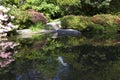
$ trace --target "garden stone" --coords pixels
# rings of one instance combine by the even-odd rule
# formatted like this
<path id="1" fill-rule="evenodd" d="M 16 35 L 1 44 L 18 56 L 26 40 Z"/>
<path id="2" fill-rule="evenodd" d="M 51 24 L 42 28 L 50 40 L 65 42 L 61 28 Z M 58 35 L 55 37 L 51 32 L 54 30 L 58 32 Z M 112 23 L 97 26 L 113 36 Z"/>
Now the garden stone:
<path id="1" fill-rule="evenodd" d="M 33 36 L 31 35 L 35 35 L 48 34 L 52 34 L 52 38 L 56 38 L 60 36 L 80 36 L 81 34 L 81 32 L 77 30 L 71 29 L 65 29 L 51 30 L 45 30 L 33 31 L 29 29 L 25 29 L 21 30 L 16 30 L 16 31 L 19 35 L 19 39 L 20 37 L 25 38 L 29 38 Z"/>
<path id="2" fill-rule="evenodd" d="M 33 33 L 33 31 L 29 29 L 24 29 L 20 30 L 16 30 L 17 33 L 20 34 L 29 34 Z"/>
<path id="3" fill-rule="evenodd" d="M 61 28 L 61 21 L 57 21 L 59 22 L 52 22 L 45 24 L 48 26 L 49 26 L 50 29 L 57 30 Z"/>

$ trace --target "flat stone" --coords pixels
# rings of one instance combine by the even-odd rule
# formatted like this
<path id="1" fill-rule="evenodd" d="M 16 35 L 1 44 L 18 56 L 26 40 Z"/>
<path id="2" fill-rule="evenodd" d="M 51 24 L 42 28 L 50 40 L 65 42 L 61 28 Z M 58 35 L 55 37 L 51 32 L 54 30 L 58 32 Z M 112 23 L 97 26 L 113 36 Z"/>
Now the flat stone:
<path id="1" fill-rule="evenodd" d="M 25 29 L 21 30 L 17 30 L 16 32 L 22 36 L 22 35 L 26 37 L 33 37 L 31 36 L 37 34 L 35 35 L 39 34 L 37 35 L 44 34 L 51 34 L 52 32 L 53 36 L 51 37 L 56 38 L 59 36 L 80 36 L 81 34 L 81 32 L 77 30 L 71 29 L 66 29 L 52 30 L 43 30 L 35 31 L 35 32 L 29 29 Z M 28 36 L 25 36 L 26 35 Z"/>

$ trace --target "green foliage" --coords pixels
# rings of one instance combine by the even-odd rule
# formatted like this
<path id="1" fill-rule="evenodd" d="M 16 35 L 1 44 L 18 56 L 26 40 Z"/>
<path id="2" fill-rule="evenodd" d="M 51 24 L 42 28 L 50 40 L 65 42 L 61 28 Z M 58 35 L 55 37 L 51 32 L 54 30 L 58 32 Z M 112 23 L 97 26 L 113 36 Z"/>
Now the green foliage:
<path id="1" fill-rule="evenodd" d="M 15 20 L 13 21 L 14 23 L 19 25 L 21 27 L 19 28 L 24 28 L 29 26 L 31 24 L 29 15 L 28 15 L 27 11 L 24 10 L 16 7 L 14 6 L 9 6 L 11 9 L 9 14 L 10 14 L 14 16 L 15 16 Z M 26 25 L 27 25 L 27 26 L 26 27 Z"/>
<path id="2" fill-rule="evenodd" d="M 27 0 L 27 2 L 21 7 L 24 9 L 33 9 L 43 13 L 49 18 L 51 17 L 55 17 L 56 15 L 57 14 L 61 16 L 59 6 L 57 6 L 51 3 L 47 3 L 46 1 L 41 1 L 43 0 L 39 1 L 41 0 Z"/>
<path id="3" fill-rule="evenodd" d="M 96 0 L 98 1 L 94 0 L 81 0 L 81 8 L 82 6 L 81 10 L 82 10 L 84 14 L 89 15 L 94 15 L 100 13 L 105 13 L 109 12 L 110 4 L 111 0 Z"/>
<path id="4" fill-rule="evenodd" d="M 88 31 L 97 32 L 104 32 L 113 31 L 117 31 L 118 29 L 118 22 L 117 24 L 116 20 L 118 17 L 119 16 L 108 14 L 97 14 L 99 15 L 95 15 L 92 17 L 78 16 L 68 15 L 70 16 L 65 16 L 61 19 L 63 28 L 71 28 L 76 29 L 82 31 L 87 31 L 90 32 Z"/>
<path id="5" fill-rule="evenodd" d="M 64 16 L 61 20 L 63 28 L 70 28 L 74 29 L 81 30 L 85 29 L 88 25 L 92 24 L 92 23 L 89 17 L 81 16 L 76 16 L 71 15 L 67 16 Z"/>
<path id="6" fill-rule="evenodd" d="M 99 15 L 95 15 L 91 18 L 93 22 L 93 23 L 102 25 L 103 26 L 114 26 L 112 25 L 116 24 L 116 20 L 118 17 L 119 16 L 108 14 L 97 14 Z"/>
<path id="7" fill-rule="evenodd" d="M 105 31 L 117 31 L 118 27 L 118 22 L 117 24 L 116 20 L 118 17 L 119 16 L 108 14 L 98 14 L 100 15 L 95 15 L 90 19 L 92 20 L 94 24 L 98 24 L 102 26 L 103 26 Z"/>
<path id="8" fill-rule="evenodd" d="M 50 0 L 49 2 L 53 3 L 54 4 L 59 6 L 61 8 L 59 9 L 63 11 L 60 12 L 64 15 L 71 14 L 79 14 L 80 13 L 79 9 L 80 5 L 80 0 L 61 0 L 63 1 L 59 0 Z"/>
<path id="9" fill-rule="evenodd" d="M 11 4 L 9 5 L 14 5 L 19 6 L 25 3 L 25 0 L 0 0 L 0 4 L 4 5 L 2 4 L 6 5 Z"/>
<path id="10" fill-rule="evenodd" d="M 79 4 L 77 3 L 81 0 L 61 0 L 63 1 L 59 0 L 53 0 L 49 1 L 55 4 L 63 6 L 64 5 L 72 5 Z"/>
<path id="11" fill-rule="evenodd" d="M 109 3 L 113 0 L 96 0 L 98 1 L 92 0 L 83 0 L 85 1 L 82 0 L 80 1 L 86 4 L 90 5 L 99 9 L 100 8 L 105 7 L 107 7 L 111 4 Z"/>
<path id="12" fill-rule="evenodd" d="M 103 26 L 99 24 L 92 24 L 90 25 L 82 31 L 84 32 L 88 32 L 97 33 L 104 32 L 104 30 L 105 30 Z"/>
<path id="13" fill-rule="evenodd" d="M 110 11 L 114 13 L 119 12 L 120 12 L 120 8 L 118 7 L 120 7 L 119 3 L 120 5 L 120 0 L 111 0 L 110 7 Z"/>

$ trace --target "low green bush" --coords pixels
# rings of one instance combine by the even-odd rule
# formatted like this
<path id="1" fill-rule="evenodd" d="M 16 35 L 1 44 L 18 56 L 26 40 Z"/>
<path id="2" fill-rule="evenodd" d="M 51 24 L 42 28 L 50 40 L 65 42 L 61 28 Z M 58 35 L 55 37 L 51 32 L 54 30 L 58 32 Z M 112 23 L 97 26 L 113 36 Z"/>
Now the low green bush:
<path id="1" fill-rule="evenodd" d="M 52 3 L 49 3 L 45 0 L 26 0 L 26 3 L 20 7 L 23 9 L 33 9 L 39 12 L 44 13 L 47 18 L 50 19 L 56 17 L 57 15 L 61 16 L 61 14 L 59 6 L 56 5 Z"/>
<path id="2" fill-rule="evenodd" d="M 84 32 L 88 32 L 99 33 L 104 31 L 105 30 L 103 26 L 98 24 L 92 24 L 88 26 L 83 30 L 81 31 Z"/>
<path id="3" fill-rule="evenodd" d="M 30 16 L 29 16 L 27 11 L 19 8 L 18 7 L 9 5 L 10 9 L 11 9 L 9 14 L 14 16 L 15 18 L 13 22 L 14 23 L 20 26 L 19 29 L 21 29 L 29 27 L 31 25 Z"/>
<path id="4" fill-rule="evenodd" d="M 118 25 L 119 25 L 116 20 L 119 18 L 118 16 L 109 14 L 96 14 L 98 15 L 93 15 L 95 16 L 91 17 L 91 19 L 94 24 L 98 24 L 102 26 L 103 26 L 104 30 L 104 31 L 108 32 L 109 31 L 117 31 L 118 29 Z"/>
<path id="5" fill-rule="evenodd" d="M 111 0 L 80 0 L 81 2 L 81 11 L 84 13 L 82 14 L 88 15 L 92 15 L 90 16 L 97 14 L 104 13 L 108 13 L 110 8 L 110 4 Z"/>
<path id="6" fill-rule="evenodd" d="M 105 27 L 108 26 L 112 26 L 116 24 L 117 24 L 116 20 L 118 17 L 119 16 L 108 14 L 96 14 L 98 15 L 93 15 L 95 16 L 91 17 L 92 22 L 96 24 L 99 24 Z"/>
<path id="7" fill-rule="evenodd" d="M 19 9 L 14 9 L 16 10 L 12 10 L 11 13 L 11 14 L 15 16 L 16 20 L 16 23 L 22 23 L 26 22 L 29 18 L 29 16 L 27 12 L 25 11 L 23 11 Z"/>
<path id="8" fill-rule="evenodd" d="M 64 16 L 61 20 L 63 29 L 64 28 L 70 28 L 75 29 L 86 32 L 98 32 L 96 33 L 103 32 L 110 32 L 117 31 L 119 27 L 119 23 L 116 21 L 119 17 L 115 15 L 107 14 L 98 14 L 92 17 L 80 16 L 76 16 L 72 15 Z"/>
<path id="9" fill-rule="evenodd" d="M 80 16 L 68 15 L 69 16 L 64 16 L 61 20 L 61 21 L 63 28 L 70 28 L 74 29 L 81 30 L 85 29 L 88 25 L 92 24 L 92 22 L 89 17 L 84 16 Z"/>

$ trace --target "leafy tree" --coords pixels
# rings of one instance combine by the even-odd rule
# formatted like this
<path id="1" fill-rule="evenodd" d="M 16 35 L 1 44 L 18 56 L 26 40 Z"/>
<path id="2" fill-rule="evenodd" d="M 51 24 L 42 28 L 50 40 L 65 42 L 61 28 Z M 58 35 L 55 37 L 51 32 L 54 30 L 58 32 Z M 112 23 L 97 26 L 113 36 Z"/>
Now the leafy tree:
<path id="1" fill-rule="evenodd" d="M 109 10 L 111 0 L 81 0 L 81 9 L 83 12 L 84 13 L 87 15 L 93 15 L 99 13 L 107 13 Z"/>

